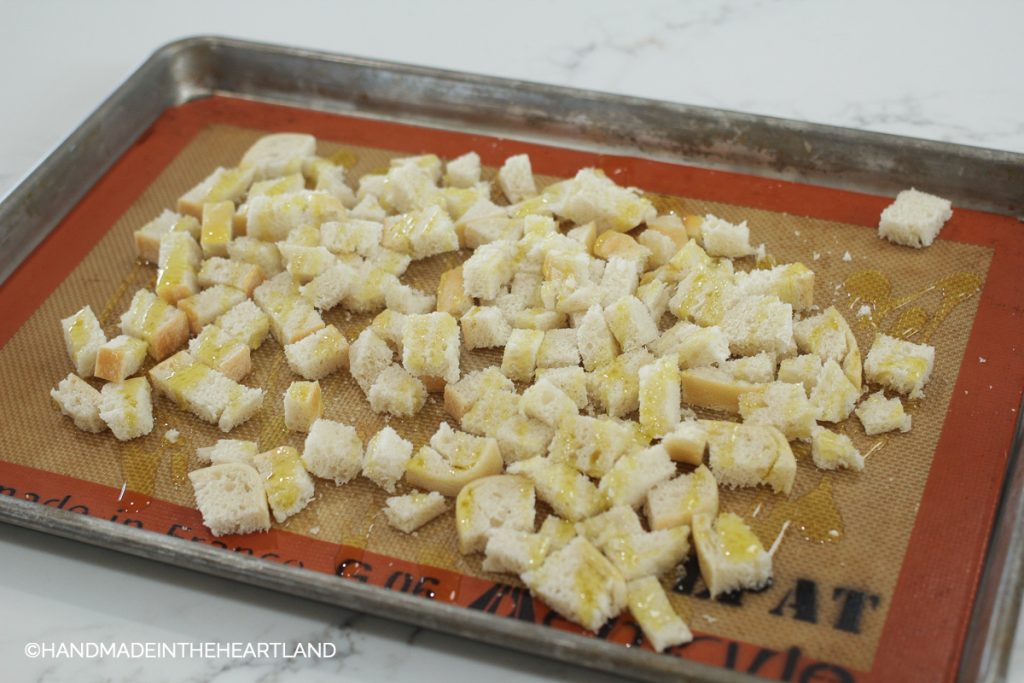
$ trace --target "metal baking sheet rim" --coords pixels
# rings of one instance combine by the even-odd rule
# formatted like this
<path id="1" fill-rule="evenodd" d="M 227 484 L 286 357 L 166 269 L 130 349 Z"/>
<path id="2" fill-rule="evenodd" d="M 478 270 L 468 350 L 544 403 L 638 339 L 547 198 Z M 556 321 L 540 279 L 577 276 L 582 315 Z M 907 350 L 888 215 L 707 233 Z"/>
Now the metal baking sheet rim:
<path id="1" fill-rule="evenodd" d="M 1024 155 L 738 113 L 310 51 L 217 37 L 202 36 L 175 41 L 157 50 L 0 202 L 0 285 L 110 167 L 166 109 L 213 93 L 437 127 L 460 129 L 590 150 L 659 159 L 847 189 L 891 194 L 904 187 L 906 176 L 963 206 L 1018 216 L 1024 213 Z M 527 652 L 647 680 L 690 678 L 711 681 L 746 681 L 755 677 L 678 658 L 661 656 L 535 625 L 496 617 L 318 573 L 239 555 L 0 495 L 0 521 L 254 585 Z M 957 678 L 984 681 L 1005 680 L 1024 589 L 1024 530 L 1014 522 L 1024 516 L 1024 410 L 1022 402 L 1001 497 Z"/>

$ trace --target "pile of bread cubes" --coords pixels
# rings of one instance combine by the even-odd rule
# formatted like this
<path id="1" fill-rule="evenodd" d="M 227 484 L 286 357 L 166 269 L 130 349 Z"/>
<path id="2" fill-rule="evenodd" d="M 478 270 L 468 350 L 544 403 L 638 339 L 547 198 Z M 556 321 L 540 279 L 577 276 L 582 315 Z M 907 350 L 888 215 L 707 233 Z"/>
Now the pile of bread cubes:
<path id="1" fill-rule="evenodd" d="M 120 319 L 121 335 L 109 340 L 89 306 L 61 321 L 74 370 L 50 395 L 81 430 L 132 440 L 154 429 L 151 389 L 227 433 L 256 414 L 265 400 L 283 401 L 287 429 L 308 433 L 302 454 L 292 447 L 225 439 L 197 451 L 206 466 L 189 473 L 204 522 L 215 535 L 262 532 L 302 510 L 314 497 L 313 475 L 342 485 L 361 474 L 394 495 L 401 479 L 409 493 L 388 498 L 385 514 L 391 525 L 408 534 L 442 514 L 453 497 L 459 549 L 484 555 L 485 571 L 517 574 L 534 594 L 567 619 L 593 631 L 628 607 L 657 651 L 691 640 L 689 628 L 673 610 L 659 581 L 694 549 L 711 596 L 765 586 L 772 577 L 771 555 L 739 515 L 719 510 L 718 487 L 769 487 L 780 496 L 790 494 L 798 468 L 789 442 L 808 441 L 817 467 L 862 469 L 865 461 L 847 435 L 829 428 L 856 413 L 868 434 L 911 429 L 900 396 L 919 397 L 933 369 L 934 348 L 879 334 L 864 361 L 848 323 L 836 308 L 813 305 L 814 273 L 801 263 L 756 267 L 748 226 L 714 217 L 661 215 L 637 189 L 621 187 L 593 167 L 538 191 L 528 155 L 510 156 L 496 174 L 497 191 L 481 179 L 480 157 L 472 152 L 444 163 L 434 154 L 393 160 L 385 173 L 364 175 L 353 191 L 342 167 L 317 156 L 314 137 L 288 133 L 261 137 L 234 168 L 219 168 L 134 235 L 139 259 L 159 267 L 155 291 L 139 290 Z M 349 371 L 376 413 L 414 417 L 435 392 L 451 418 L 419 449 L 387 425 L 364 445 L 353 426 L 322 418 L 321 377 Z M 910 190 L 882 215 L 880 234 L 913 246 L 929 245 L 950 214 L 948 201 Z M 297 376 L 282 398 L 241 383 L 251 368 L 250 355 L 271 332 Z M 443 273 L 436 292 L 422 292 L 401 281 L 410 262 L 461 249 L 472 251 L 461 266 Z M 320 316 L 334 308 L 380 314 L 352 341 Z M 459 369 L 461 349 L 503 348 L 502 364 L 465 374 Z M 698 420 L 692 406 L 723 411 L 738 419 Z M 538 499 L 552 511 L 535 530 Z M 136 377 L 148 355 L 157 363 Z"/>

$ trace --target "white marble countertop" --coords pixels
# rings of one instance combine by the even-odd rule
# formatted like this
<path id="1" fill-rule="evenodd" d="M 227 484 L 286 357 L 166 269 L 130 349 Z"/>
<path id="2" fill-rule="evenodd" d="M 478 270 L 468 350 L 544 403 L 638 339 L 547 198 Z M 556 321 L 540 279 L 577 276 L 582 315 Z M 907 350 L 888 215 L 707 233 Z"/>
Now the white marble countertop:
<path id="1" fill-rule="evenodd" d="M 963 2 L 860 0 L 757 0 L 633 2 L 520 0 L 516 3 L 299 1 L 259 0 L 237 3 L 178 0 L 158 8 L 153 3 L 8 0 L 0 4 L 0 79 L 5 95 L 0 111 L 0 193 L 4 194 L 158 46 L 186 35 L 219 34 L 345 53 L 1024 152 L 1024 91 L 1016 47 L 1024 20 L 1024 3 L 994 0 Z M 0 600 L 6 617 L 0 621 L 0 660 L 5 681 L 151 681 L 434 680 L 600 680 L 586 671 L 184 571 L 15 528 L 0 525 Z M 222 660 L 167 660 L 60 661 L 26 658 L 22 651 L 27 640 L 93 639 L 174 641 L 325 640 L 337 643 L 338 657 L 322 660 L 278 660 L 244 664 Z M 1024 644 L 1018 631 L 1012 679 L 1024 679 Z"/>

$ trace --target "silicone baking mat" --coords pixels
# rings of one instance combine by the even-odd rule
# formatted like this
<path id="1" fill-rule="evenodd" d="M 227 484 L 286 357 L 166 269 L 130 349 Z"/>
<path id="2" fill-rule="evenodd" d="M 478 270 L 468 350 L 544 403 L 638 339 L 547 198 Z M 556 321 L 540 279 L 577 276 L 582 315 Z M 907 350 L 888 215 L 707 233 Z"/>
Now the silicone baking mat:
<path id="1" fill-rule="evenodd" d="M 317 497 L 306 510 L 266 534 L 215 539 L 202 527 L 186 474 L 199 465 L 194 450 L 225 436 L 162 398 L 155 398 L 156 427 L 150 436 L 123 445 L 108 434 L 79 433 L 50 400 L 47 391 L 70 371 L 58 320 L 89 303 L 111 337 L 135 289 L 152 286 L 156 269 L 135 262 L 131 234 L 217 166 L 233 166 L 251 143 L 266 131 L 309 131 L 320 139 L 319 153 L 347 166 L 350 178 L 385 168 L 393 156 L 432 152 L 448 159 L 471 149 L 479 152 L 490 173 L 509 154 L 528 152 L 542 184 L 597 165 L 619 183 L 641 187 L 661 209 L 749 221 L 753 238 L 780 263 L 802 261 L 816 272 L 816 303 L 836 306 L 852 322 L 864 354 L 878 329 L 936 346 L 936 368 L 923 400 L 910 402 L 911 433 L 867 438 L 854 418 L 842 427 L 868 456 L 865 472 L 820 473 L 798 447 L 799 472 L 790 498 L 752 490 L 722 492 L 722 508 L 742 513 L 767 547 L 787 520 L 791 523 L 775 558 L 775 580 L 769 588 L 709 601 L 693 559 L 665 581 L 673 602 L 698 637 L 666 653 L 782 680 L 932 679 L 954 673 L 1003 475 L 1024 368 L 1015 344 L 1021 333 L 1020 305 L 1011 287 L 1023 262 L 1021 229 L 1011 218 L 958 210 L 933 247 L 916 251 L 880 241 L 872 227 L 889 199 L 622 157 L 611 157 L 217 97 L 168 110 L 0 289 L 0 396 L 5 426 L 0 437 L 0 493 L 192 540 L 496 614 L 578 631 L 527 594 L 513 576 L 483 573 L 480 556 L 459 555 L 450 512 L 409 537 L 388 527 L 379 511 L 387 494 L 363 478 L 340 487 L 317 480 Z M 230 437 L 256 439 L 262 449 L 303 441 L 284 429 L 280 396 L 293 378 L 279 346 L 270 339 L 254 356 L 254 369 L 244 383 L 268 389 L 262 412 Z M 354 424 L 364 442 L 387 421 L 374 413 L 347 371 L 322 380 L 326 417 Z M 445 417 L 439 396 L 432 396 L 419 416 L 389 422 L 418 448 Z M 403 280 L 431 292 L 440 274 L 466 256 L 459 252 L 414 263 Z M 625 614 L 607 625 L 598 637 L 629 646 L 645 646 L 634 622 Z M 334 310 L 324 316 L 352 339 L 373 317 Z M 462 352 L 463 371 L 500 362 L 500 352 Z M 864 297 L 874 299 L 877 320 L 856 316 Z M 162 439 L 172 427 L 183 434 L 177 445 Z"/>

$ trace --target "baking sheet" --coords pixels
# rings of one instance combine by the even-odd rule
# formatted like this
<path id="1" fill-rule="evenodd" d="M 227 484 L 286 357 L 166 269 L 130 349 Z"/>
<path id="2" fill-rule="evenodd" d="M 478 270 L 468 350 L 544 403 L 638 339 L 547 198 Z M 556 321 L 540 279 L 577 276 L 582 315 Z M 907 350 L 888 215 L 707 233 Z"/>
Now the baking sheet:
<path id="1" fill-rule="evenodd" d="M 158 424 L 179 428 L 187 437 L 179 448 L 168 449 L 157 432 L 146 441 L 121 448 L 108 437 L 78 434 L 49 403 L 44 392 L 65 374 L 67 364 L 55 321 L 87 302 L 103 314 L 108 331 L 136 287 L 148 284 L 153 271 L 133 264 L 130 233 L 218 164 L 233 164 L 248 144 L 264 130 L 305 129 L 326 140 L 322 153 L 343 152 L 357 161 L 353 176 L 383 164 L 389 154 L 436 151 L 451 157 L 455 147 L 475 148 L 494 164 L 514 145 L 406 128 L 403 135 L 362 122 L 226 100 L 209 100 L 170 111 L 131 154 L 163 154 L 169 161 L 145 186 L 121 214 L 107 206 L 108 223 L 92 227 L 102 239 L 0 351 L 0 368 L 14 379 L 0 398 L 30 429 L 4 429 L 4 486 L 25 477 L 20 493 L 48 490 L 70 496 L 39 497 L 67 509 L 91 503 L 90 514 L 116 502 L 116 521 L 138 523 L 152 530 L 209 541 L 195 513 L 178 507 L 193 504 L 183 474 L 196 464 L 190 448 L 212 442 L 217 433 L 158 401 Z M 960 386 L 975 386 L 976 365 L 961 365 L 983 296 L 969 296 L 949 313 L 930 340 L 939 348 L 939 365 L 925 401 L 914 407 L 915 431 L 889 440 L 870 456 L 865 474 L 821 475 L 802 462 L 793 499 L 801 501 L 784 516 L 809 518 L 810 542 L 792 533 L 777 557 L 775 586 L 759 595 L 744 594 L 740 605 L 701 600 L 700 587 L 681 580 L 676 605 L 703 638 L 674 654 L 742 669 L 755 668 L 756 673 L 779 676 L 832 666 L 859 677 L 873 669 L 900 582 L 899 574 L 948 406 L 958 403 Z M 658 200 L 686 212 L 712 211 L 727 218 L 750 220 L 756 241 L 764 240 L 779 261 L 804 260 L 819 273 L 817 301 L 850 305 L 834 287 L 865 268 L 889 275 L 897 295 L 922 293 L 916 302 L 927 316 L 940 308 L 941 292 L 929 288 L 946 276 L 967 272 L 986 282 L 1002 239 L 1014 239 L 1003 219 L 978 215 L 950 225 L 941 241 L 925 253 L 891 247 L 862 226 L 754 208 L 750 204 L 775 208 L 789 196 L 810 215 L 829 215 L 863 206 L 867 216 L 882 200 L 836 193 L 821 195 L 804 188 L 609 157 L 590 157 L 571 152 L 532 149 L 535 168 L 556 178 L 587 162 L 601 164 L 612 177 L 653 190 L 697 188 L 698 192 Z M 383 495 L 364 482 L 337 489 L 318 484 L 321 499 L 265 542 L 247 550 L 403 590 L 450 600 L 525 618 L 525 600 L 512 588 L 497 591 L 477 562 L 454 553 L 450 518 L 436 523 L 417 538 L 403 538 L 362 511 L 378 509 Z M 356 422 L 365 440 L 379 424 L 347 376 L 325 382 L 329 416 Z M 269 389 L 268 408 L 290 380 L 287 368 L 272 361 L 280 352 L 271 341 L 258 355 L 254 378 Z M 781 518 L 773 513 L 774 498 L 747 493 L 733 497 L 725 507 L 761 508 L 755 528 L 767 544 Z M 269 441 L 288 439 L 274 410 L 234 433 Z M 434 404 L 417 424 L 395 425 L 419 443 L 442 413 Z M 612 640 L 632 642 L 636 631 L 624 620 L 604 635 Z M 412 281 L 427 288 L 442 263 L 425 263 Z M 365 320 L 335 320 L 351 339 Z M 820 539 L 822 526 L 838 527 L 839 539 Z M 816 606 L 813 624 L 806 606 L 812 584 Z M 530 606 L 531 617 L 543 622 L 546 610 L 538 604 Z M 866 326 L 857 332 L 866 351 L 872 331 Z M 55 472 L 70 479 L 44 477 L 25 468 Z M 866 451 L 873 443 L 855 432 L 851 434 Z M 10 388 L 43 385 L 38 395 Z M 411 571 L 380 571 L 382 561 Z M 120 503 L 114 497 L 124 484 L 132 484 Z M 859 619 L 853 624 L 850 610 L 860 601 Z M 708 200 L 733 194 L 734 204 Z M 121 163 L 112 175 L 131 169 Z M 101 487 L 80 488 L 83 480 Z M 116 197 L 116 181 L 106 184 Z"/>

